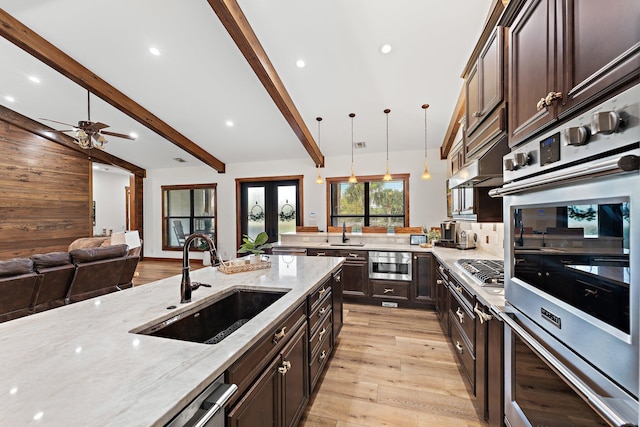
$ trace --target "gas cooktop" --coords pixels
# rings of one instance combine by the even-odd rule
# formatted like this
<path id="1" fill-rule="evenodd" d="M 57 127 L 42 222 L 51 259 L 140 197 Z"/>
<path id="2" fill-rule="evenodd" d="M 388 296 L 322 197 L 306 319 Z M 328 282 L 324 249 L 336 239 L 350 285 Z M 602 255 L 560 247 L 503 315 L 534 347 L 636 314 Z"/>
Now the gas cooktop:
<path id="1" fill-rule="evenodd" d="M 456 262 L 465 270 L 465 272 L 469 275 L 481 286 L 487 286 L 504 287 L 504 262 L 500 260 L 474 259 L 461 259 Z"/>

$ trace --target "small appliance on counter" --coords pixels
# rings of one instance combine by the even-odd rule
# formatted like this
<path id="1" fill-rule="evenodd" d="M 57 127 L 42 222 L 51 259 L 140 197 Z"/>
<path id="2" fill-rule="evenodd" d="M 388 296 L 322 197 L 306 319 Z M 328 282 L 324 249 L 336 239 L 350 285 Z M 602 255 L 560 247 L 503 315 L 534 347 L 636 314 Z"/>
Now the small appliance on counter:
<path id="1" fill-rule="evenodd" d="M 450 243 L 454 244 L 458 243 L 459 222 L 451 220 L 442 222 L 440 227 L 441 231 L 440 236 L 441 234 L 440 241 L 444 243 Z"/>
<path id="2" fill-rule="evenodd" d="M 459 232 L 459 236 L 457 244 L 457 248 L 465 250 L 468 249 L 474 249 L 476 246 L 477 238 L 477 234 L 473 232 L 466 230 L 462 230 Z"/>

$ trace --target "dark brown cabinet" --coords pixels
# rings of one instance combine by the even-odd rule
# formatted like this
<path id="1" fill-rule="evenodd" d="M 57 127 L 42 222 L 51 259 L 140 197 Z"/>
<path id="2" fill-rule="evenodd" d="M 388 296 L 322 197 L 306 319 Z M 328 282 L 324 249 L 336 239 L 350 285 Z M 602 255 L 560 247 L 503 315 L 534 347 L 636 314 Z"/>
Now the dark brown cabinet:
<path id="1" fill-rule="evenodd" d="M 577 114 L 582 110 L 637 82 L 640 74 L 640 39 L 637 31 L 640 20 L 640 2 L 633 0 L 615 0 L 604 4 L 597 0 L 532 0 L 526 2 L 510 25 L 509 86 L 509 122 L 510 146 L 516 145 L 560 119 Z"/>
<path id="2" fill-rule="evenodd" d="M 307 361 L 308 356 L 307 335 L 307 326 L 305 321 L 288 341 L 281 351 L 268 365 L 249 389 L 228 413 L 227 425 L 233 427 L 252 427 L 258 425 L 268 425 L 289 427 L 296 426 L 308 402 L 309 396 L 309 373 Z"/>
<path id="3" fill-rule="evenodd" d="M 368 283 L 368 252 L 364 251 L 355 251 L 339 251 L 339 256 L 345 257 L 345 261 L 343 265 L 342 284 L 343 282 L 343 295 L 346 297 L 365 297 L 370 295 Z"/>
<path id="4" fill-rule="evenodd" d="M 471 138 L 496 107 L 504 100 L 503 72 L 504 68 L 504 28 L 496 27 L 480 53 L 477 60 L 466 77 L 465 82 L 466 106 L 466 132 L 467 138 Z M 474 150 L 467 150 L 468 153 Z"/>
<path id="5" fill-rule="evenodd" d="M 344 318 L 343 305 L 343 291 L 342 268 L 332 275 L 332 280 L 333 316 L 333 338 L 334 344 L 338 337 L 343 325 Z"/>
<path id="6" fill-rule="evenodd" d="M 434 289 L 435 285 L 434 274 L 434 262 L 433 255 L 429 253 L 413 253 L 413 281 L 414 283 L 412 299 L 416 302 L 432 304 L 433 302 L 435 292 Z"/>
<path id="7" fill-rule="evenodd" d="M 441 264 L 437 262 L 437 267 L 435 287 L 435 293 L 436 313 L 440 322 L 441 327 L 445 336 L 449 337 L 449 324 L 448 317 L 449 305 L 448 274 L 446 268 Z"/>

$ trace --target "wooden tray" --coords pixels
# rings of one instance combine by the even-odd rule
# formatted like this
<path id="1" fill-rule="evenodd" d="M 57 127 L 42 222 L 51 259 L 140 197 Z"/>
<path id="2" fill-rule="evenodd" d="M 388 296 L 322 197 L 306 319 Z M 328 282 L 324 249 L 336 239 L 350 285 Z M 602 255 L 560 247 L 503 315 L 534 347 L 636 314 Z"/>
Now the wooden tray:
<path id="1" fill-rule="evenodd" d="M 226 265 L 222 264 L 217 267 L 218 270 L 224 273 L 229 274 L 233 274 L 243 272 L 252 271 L 269 268 L 271 267 L 271 261 L 260 261 L 262 262 L 252 264 L 248 263 L 239 265 Z"/>

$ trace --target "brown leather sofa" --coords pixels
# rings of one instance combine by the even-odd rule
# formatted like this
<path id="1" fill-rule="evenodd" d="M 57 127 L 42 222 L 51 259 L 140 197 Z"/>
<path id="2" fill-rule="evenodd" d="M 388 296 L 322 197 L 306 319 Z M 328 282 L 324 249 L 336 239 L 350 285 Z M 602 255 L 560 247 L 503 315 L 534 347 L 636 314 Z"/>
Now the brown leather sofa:
<path id="1" fill-rule="evenodd" d="M 68 290 L 75 272 L 75 267 L 71 262 L 70 254 L 66 252 L 53 252 L 46 254 L 39 254 L 31 256 L 34 270 L 42 276 L 41 284 L 33 302 L 33 312 L 39 312 L 64 305 Z"/>
<path id="2" fill-rule="evenodd" d="M 67 304 L 117 291 L 121 276 L 122 271 L 125 265 L 128 249 L 128 245 L 116 245 L 112 246 L 82 249 L 76 249 L 69 252 L 72 261 L 75 266 L 75 272 L 67 293 L 66 300 Z"/>
<path id="3" fill-rule="evenodd" d="M 25 258 L 18 258 L 2 261 L 0 261 L 0 322 L 2 322 L 30 314 L 32 309 L 34 296 L 37 294 L 40 284 L 41 276 L 33 271 L 33 263 L 31 259 Z"/>

